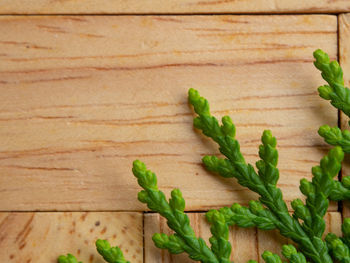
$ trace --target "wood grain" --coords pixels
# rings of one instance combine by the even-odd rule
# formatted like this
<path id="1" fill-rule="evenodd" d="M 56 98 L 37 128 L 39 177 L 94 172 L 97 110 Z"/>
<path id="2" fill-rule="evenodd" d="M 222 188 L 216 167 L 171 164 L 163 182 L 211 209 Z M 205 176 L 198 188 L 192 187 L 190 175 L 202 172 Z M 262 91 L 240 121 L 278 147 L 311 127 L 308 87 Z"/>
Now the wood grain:
<path id="1" fill-rule="evenodd" d="M 282 12 L 291 13 L 295 12 L 316 13 L 343 12 L 348 12 L 350 9 L 350 3 L 346 0 L 309 0 L 305 1 L 301 0 L 292 1 L 288 0 L 195 0 L 147 0 L 143 1 L 135 0 L 87 0 L 83 1 L 71 0 L 38 0 L 32 1 L 10 0 L 2 0 L 0 3 L 0 13 L 5 14 L 149 14 L 162 13 L 166 14 L 183 13 L 191 14 L 194 13 L 278 13 Z"/>
<path id="2" fill-rule="evenodd" d="M 271 129 L 277 138 L 280 153 L 281 187 L 288 202 L 301 195 L 298 189 L 300 178 L 310 177 L 310 168 L 318 163 L 327 148 L 317 134 L 318 126 L 327 123 L 334 126 L 337 122 L 337 113 L 324 101 L 318 98 L 316 89 L 323 81 L 312 63 L 312 52 L 317 48 L 323 48 L 335 59 L 337 52 L 337 17 L 329 15 L 307 15 L 285 16 L 61 16 L 32 16 L 26 17 L 6 16 L 0 17 L 0 209 L 4 211 L 15 210 L 144 210 L 145 206 L 135 200 L 139 189 L 131 171 L 132 160 L 137 159 L 144 161 L 159 176 L 159 187 L 167 193 L 176 186 L 182 190 L 189 210 L 205 210 L 238 202 L 243 204 L 256 197 L 232 180 L 222 179 L 205 171 L 201 165 L 201 158 L 207 154 L 218 154 L 217 147 L 192 128 L 193 113 L 187 102 L 187 88 L 194 87 L 209 99 L 215 116 L 231 115 L 237 126 L 237 136 L 241 143 L 241 148 L 249 162 L 255 162 L 261 133 L 265 129 Z"/>
<path id="3" fill-rule="evenodd" d="M 81 212 L 69 212 L 63 213 L 59 212 L 41 213 L 0 213 L 0 261 L 11 263 L 56 263 L 58 255 L 63 254 L 72 253 L 81 261 L 87 263 L 101 263 L 102 259 L 95 249 L 95 241 L 99 238 L 109 240 L 111 244 L 120 246 L 123 250 L 125 257 L 135 263 L 139 263 L 143 262 L 142 213 L 126 213 L 104 212 L 95 213 Z"/>
<path id="4" fill-rule="evenodd" d="M 238 262 L 246 262 L 251 259 L 256 260 L 260 259 L 259 262 L 263 262 L 261 256 L 264 251 L 267 250 L 280 255 L 282 245 L 287 244 L 288 240 L 280 235 L 277 231 L 261 231 L 254 228 L 244 229 L 235 226 L 231 228 L 230 235 L 230 241 L 232 245 L 232 253 L 231 260 Z M 166 225 L 166 220 L 157 214 L 145 214 L 144 228 L 145 230 L 145 263 L 152 262 L 160 263 L 177 262 L 185 263 L 194 261 L 190 260 L 186 254 L 174 255 L 169 254 L 167 251 L 156 248 L 153 243 L 152 239 L 153 233 L 164 233 L 168 234 L 172 233 Z M 191 225 L 195 231 L 197 236 L 202 237 L 209 244 L 208 240 L 211 235 L 210 232 L 210 227 L 206 220 L 203 213 L 191 213 L 188 214 L 191 221 Z M 327 223 L 325 233 L 332 232 L 338 235 L 341 235 L 341 214 L 337 212 L 329 212 L 325 218 Z"/>

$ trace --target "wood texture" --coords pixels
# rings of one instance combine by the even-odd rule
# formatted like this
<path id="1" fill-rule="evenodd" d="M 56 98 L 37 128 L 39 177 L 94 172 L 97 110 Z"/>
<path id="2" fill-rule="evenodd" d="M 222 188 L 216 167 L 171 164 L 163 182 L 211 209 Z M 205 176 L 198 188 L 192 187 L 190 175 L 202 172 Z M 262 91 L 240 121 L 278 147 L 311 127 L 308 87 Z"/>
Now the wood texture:
<path id="1" fill-rule="evenodd" d="M 271 129 L 278 140 L 280 155 L 281 187 L 288 202 L 301 195 L 298 189 L 300 178 L 310 177 L 310 168 L 318 163 L 327 148 L 317 134 L 318 127 L 323 124 L 337 125 L 337 112 L 317 96 L 316 89 L 323 81 L 312 63 L 312 52 L 317 48 L 322 48 L 335 58 L 337 53 L 337 17 L 329 15 L 296 16 L 124 16 L 120 17 L 106 16 L 36 16 L 23 17 L 5 16 L 0 18 L 0 175 L 0 210 L 144 210 L 145 206 L 135 200 L 139 189 L 131 171 L 132 160 L 140 158 L 159 176 L 159 187 L 167 193 L 176 186 L 182 190 L 189 210 L 205 210 L 238 202 L 244 203 L 257 197 L 241 187 L 233 180 L 225 180 L 206 172 L 201 165 L 201 158 L 206 154 L 218 154 L 217 147 L 192 128 L 193 113 L 187 102 L 187 88 L 194 87 L 209 99 L 215 116 L 231 115 L 237 126 L 237 136 L 241 143 L 241 148 L 248 161 L 255 162 L 261 133 L 265 129 Z"/>
<path id="2" fill-rule="evenodd" d="M 104 212 L 95 213 L 81 212 L 69 212 L 63 213 L 52 212 L 48 213 L 0 213 L 0 261 L 11 263 L 56 263 L 58 255 L 63 254 L 72 253 L 83 262 L 88 263 L 101 263 L 102 259 L 95 249 L 95 242 L 98 238 L 110 240 L 111 244 L 120 246 L 123 250 L 125 256 L 134 263 L 139 263 L 143 262 L 142 213 L 126 213 Z"/>
<path id="3" fill-rule="evenodd" d="M 161 13 L 169 14 L 174 13 L 266 13 L 286 12 L 288 13 L 297 12 L 315 13 L 330 12 L 346 12 L 350 10 L 350 4 L 348 0 L 309 0 L 305 1 L 301 0 L 292 1 L 288 0 L 196 0 L 147 0 L 143 1 L 135 0 L 87 0 L 83 1 L 73 0 L 38 0 L 32 1 L 10 0 L 2 0 L 0 3 L 0 13 L 7 14 L 107 14 L 144 13 L 148 14 Z"/>
<path id="4" fill-rule="evenodd" d="M 350 39 L 350 18 L 349 14 L 343 14 L 339 16 L 339 61 L 344 73 L 344 83 L 348 88 L 350 85 L 350 51 L 348 46 L 348 42 Z M 340 125 L 341 129 L 350 129 L 349 124 L 348 126 L 349 118 L 343 112 L 339 112 L 340 121 Z M 342 172 L 342 176 L 348 176 L 350 173 L 350 159 L 348 154 L 347 154 L 343 163 Z M 343 204 L 343 217 L 350 217 L 350 202 L 344 201 Z"/>
<path id="5" fill-rule="evenodd" d="M 230 241 L 232 245 L 232 255 L 231 260 L 238 262 L 246 262 L 251 259 L 257 260 L 260 258 L 259 262 L 263 262 L 261 257 L 260 257 L 265 250 L 269 250 L 274 253 L 281 255 L 281 247 L 288 242 L 286 238 L 281 237 L 278 231 L 261 231 L 254 228 L 246 229 L 236 227 L 232 227 L 230 233 Z M 152 239 L 153 234 L 163 232 L 167 234 L 171 233 L 166 224 L 166 220 L 157 214 L 145 214 L 144 228 L 145 230 L 144 242 L 145 248 L 145 263 L 149 263 L 154 262 L 159 263 L 178 262 L 185 263 L 194 261 L 190 260 L 186 254 L 174 255 L 169 254 L 167 251 L 161 250 L 154 246 Z M 200 213 L 190 213 L 189 216 L 191 224 L 197 235 L 203 238 L 209 244 L 208 240 L 211 235 L 210 232 L 210 225 L 206 222 L 204 214 Z M 337 212 L 331 212 L 326 214 L 326 233 L 331 232 L 341 236 L 341 214 Z"/>

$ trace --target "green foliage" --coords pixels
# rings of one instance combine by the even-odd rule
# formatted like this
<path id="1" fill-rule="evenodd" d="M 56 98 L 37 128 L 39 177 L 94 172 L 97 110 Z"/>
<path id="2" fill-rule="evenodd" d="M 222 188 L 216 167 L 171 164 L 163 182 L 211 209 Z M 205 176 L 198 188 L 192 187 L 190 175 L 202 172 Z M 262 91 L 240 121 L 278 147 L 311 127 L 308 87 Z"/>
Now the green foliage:
<path id="1" fill-rule="evenodd" d="M 342 226 L 343 237 L 342 239 L 345 244 L 349 247 L 350 247 L 350 218 L 345 218 L 343 223 Z"/>
<path id="2" fill-rule="evenodd" d="M 349 263 L 350 261 L 350 254 L 348 246 L 346 246 L 340 238 L 339 238 L 334 234 L 331 233 L 326 236 L 326 239 L 329 249 L 335 259 L 342 263 Z"/>
<path id="3" fill-rule="evenodd" d="M 344 86 L 343 72 L 337 61 L 330 61 L 329 57 L 326 53 L 319 49 L 312 54 L 316 60 L 314 63 L 315 67 L 320 70 L 323 78 L 328 84 L 318 88 L 319 94 L 321 97 L 327 100 L 330 100 L 332 105 L 338 109 L 342 111 L 348 116 L 350 116 L 350 90 Z"/>
<path id="4" fill-rule="evenodd" d="M 196 237 L 194 231 L 190 225 L 189 217 L 184 213 L 185 203 L 180 190 L 176 189 L 171 192 L 171 199 L 167 203 L 164 193 L 158 190 L 157 181 L 155 174 L 146 168 L 145 164 L 137 160 L 134 161 L 132 170 L 140 185 L 144 190 L 140 192 L 138 197 L 141 202 L 146 203 L 149 208 L 166 218 L 169 228 L 175 231 L 175 235 L 167 236 L 164 234 L 156 234 L 153 236 L 153 240 L 156 246 L 163 249 L 167 249 L 171 252 L 181 253 L 186 252 L 190 258 L 198 261 L 212 263 L 227 262 L 226 257 L 230 255 L 231 249 L 230 245 L 225 244 L 225 239 L 227 240 L 228 236 L 228 232 L 222 231 L 221 226 L 217 225 L 212 227 L 212 231 L 216 235 L 211 239 L 212 243 L 212 250 L 208 247 L 203 239 Z"/>
<path id="5" fill-rule="evenodd" d="M 346 176 L 348 177 L 343 177 L 341 182 L 337 181 L 334 181 L 334 186 L 330 194 L 330 200 L 336 201 L 349 200 L 350 200 L 350 189 L 348 185 L 350 177 Z"/>
<path id="6" fill-rule="evenodd" d="M 128 261 L 126 261 L 120 248 L 118 247 L 111 247 L 111 246 L 107 240 L 102 240 L 100 239 L 96 241 L 96 247 L 99 254 L 103 257 L 106 262 L 111 263 L 131 263 Z"/>
<path id="7" fill-rule="evenodd" d="M 328 144 L 336 146 L 340 146 L 343 150 L 344 152 L 349 153 L 350 153 L 350 131 L 346 130 L 342 131 L 340 128 L 336 127 L 329 127 L 328 125 L 324 125 L 319 128 L 318 132 L 320 136 L 324 138 L 324 139 Z"/>
<path id="8" fill-rule="evenodd" d="M 298 252 L 297 252 L 296 248 L 292 245 L 284 245 L 282 248 L 282 252 L 283 256 L 287 258 L 290 262 L 291 263 L 305 263 L 307 262 L 305 257 L 302 253 Z"/>
<path id="9" fill-rule="evenodd" d="M 283 236 L 290 238 L 299 245 L 302 252 L 315 262 L 332 262 L 326 244 L 321 238 L 325 228 L 323 217 L 327 210 L 329 202 L 328 198 L 335 183 L 333 179 L 340 170 L 343 153 L 340 147 L 331 150 L 321 161 L 319 166 L 314 167 L 312 171 L 314 176 L 312 182 L 302 179 L 300 189 L 307 198 L 305 205 L 301 200 L 294 200 L 292 204 L 296 212 L 290 216 L 280 190 L 276 185 L 279 175 L 277 167 L 278 155 L 276 148 L 276 140 L 269 131 L 264 131 L 261 139 L 262 143 L 259 148 L 259 155 L 261 159 L 256 163 L 258 174 L 252 165 L 246 163 L 240 149 L 239 142 L 235 139 L 234 124 L 228 116 L 223 117 L 222 126 L 210 113 L 209 104 L 196 90 L 190 89 L 189 94 L 189 100 L 198 116 L 194 120 L 195 127 L 201 129 L 203 133 L 219 144 L 219 150 L 227 158 L 219 160 L 215 157 L 204 157 L 203 162 L 206 167 L 210 166 L 210 170 L 222 174 L 220 165 L 224 164 L 225 175 L 229 174 L 237 179 L 239 184 L 247 187 L 260 195 L 259 202 L 251 202 L 249 208 L 245 208 L 235 205 L 228 209 L 220 209 L 226 216 L 231 212 L 231 222 L 243 227 L 255 226 L 265 229 L 277 228 Z M 265 258 L 271 262 L 278 262 L 275 255 L 266 253 Z"/>
<path id="10" fill-rule="evenodd" d="M 280 257 L 276 254 L 273 254 L 273 253 L 269 251 L 265 251 L 262 255 L 262 257 L 265 261 L 267 263 L 282 263 L 282 261 Z"/>
<path id="11" fill-rule="evenodd" d="M 212 250 L 219 260 L 219 262 L 221 262 L 230 263 L 231 245 L 228 240 L 229 236 L 229 227 L 227 223 L 226 222 L 224 215 L 223 215 L 216 210 L 212 212 L 214 213 L 206 214 L 206 217 L 211 226 L 210 230 L 212 234 L 212 236 L 209 240 L 212 246 L 211 247 Z"/>
<path id="12" fill-rule="evenodd" d="M 76 258 L 71 254 L 67 254 L 67 256 L 62 255 L 58 257 L 58 263 L 81 263 L 83 262 L 78 262 Z"/>
<path id="13" fill-rule="evenodd" d="M 350 117 L 350 89 L 344 86 L 343 72 L 337 61 L 330 61 L 329 57 L 326 53 L 321 50 L 317 50 L 313 53 L 316 60 L 314 64 L 321 72 L 322 78 L 329 84 L 319 87 L 318 89 L 320 97 L 326 100 L 330 100 L 332 105 L 343 112 Z M 332 145 L 336 145 L 341 146 L 344 152 L 350 153 L 350 132 L 346 130 L 347 131 L 342 131 L 337 127 L 329 127 L 328 125 L 320 126 L 319 132 L 320 136 L 324 138 L 326 142 Z"/>
<path id="14" fill-rule="evenodd" d="M 236 225 L 243 227 L 258 227 L 259 229 L 268 230 L 277 229 L 276 224 L 278 224 L 278 219 L 267 209 L 265 209 L 259 201 L 249 201 L 249 207 L 243 207 L 238 204 L 233 204 L 230 208 L 224 207 L 218 210 L 224 217 L 226 221 L 229 226 Z M 217 211 L 217 210 L 211 210 L 206 214 L 209 215 Z"/>

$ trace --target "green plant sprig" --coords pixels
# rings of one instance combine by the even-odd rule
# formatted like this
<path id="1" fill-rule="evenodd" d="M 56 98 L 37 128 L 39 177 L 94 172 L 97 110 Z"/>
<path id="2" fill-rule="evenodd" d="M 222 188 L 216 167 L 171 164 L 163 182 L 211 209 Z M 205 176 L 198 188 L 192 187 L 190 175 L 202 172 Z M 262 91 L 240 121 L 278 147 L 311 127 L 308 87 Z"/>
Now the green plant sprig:
<path id="1" fill-rule="evenodd" d="M 208 247 L 203 239 L 196 237 L 194 231 L 190 225 L 190 221 L 188 217 L 184 212 L 185 207 L 185 203 L 180 190 L 174 189 L 171 193 L 171 199 L 167 203 L 164 193 L 158 190 L 157 183 L 157 179 L 154 173 L 147 169 L 144 163 L 137 160 L 134 161 L 132 170 L 140 186 L 145 190 L 139 191 L 138 198 L 142 203 L 146 203 L 150 209 L 157 212 L 167 219 L 167 223 L 170 229 L 174 230 L 176 234 L 169 236 L 162 234 L 155 234 L 152 238 L 156 246 L 163 249 L 167 249 L 172 253 L 178 254 L 179 253 L 186 252 L 189 256 L 192 259 L 206 263 L 212 263 L 227 262 L 227 253 L 230 257 L 231 246 L 224 241 L 228 239 L 228 229 L 222 229 L 220 222 L 216 222 L 216 225 L 212 226 L 212 230 L 216 235 L 212 238 L 213 250 Z"/>
<path id="2" fill-rule="evenodd" d="M 261 226 L 265 229 L 277 228 L 283 236 L 287 237 L 299 244 L 303 253 L 315 262 L 332 262 L 326 244 L 321 238 L 325 228 L 323 217 L 328 207 L 328 198 L 334 183 L 333 177 L 337 175 L 341 167 L 341 162 L 343 158 L 343 153 L 340 147 L 333 149 L 321 161 L 320 166 L 313 167 L 313 181 L 309 182 L 305 179 L 301 181 L 301 191 L 308 197 L 305 205 L 298 199 L 293 201 L 292 205 L 295 210 L 294 217 L 290 216 L 286 204 L 283 200 L 281 191 L 276 186 L 279 176 L 277 168 L 278 156 L 276 148 L 276 140 L 269 131 L 265 131 L 262 136 L 262 144 L 259 148 L 259 155 L 261 159 L 256 164 L 259 173 L 256 173 L 252 165 L 246 163 L 240 150 L 239 144 L 235 137 L 235 127 L 229 116 L 222 117 L 222 125 L 220 126 L 216 118 L 210 114 L 208 101 L 204 98 L 194 89 L 189 89 L 189 100 L 198 116 L 194 120 L 194 126 L 199 129 L 206 135 L 219 144 L 219 151 L 228 159 L 222 159 L 212 156 L 203 157 L 203 164 L 211 171 L 215 171 L 224 176 L 237 178 L 239 184 L 247 187 L 260 195 L 259 202 L 251 203 L 249 209 L 236 206 L 230 208 L 234 215 L 231 220 L 243 227 L 242 218 L 248 226 Z M 264 220 L 268 222 L 266 226 L 260 223 Z M 303 224 L 299 223 L 298 219 L 302 220 Z"/>
<path id="3" fill-rule="evenodd" d="M 344 86 L 343 72 L 342 69 L 337 61 L 330 61 L 328 54 L 319 49 L 313 53 L 315 60 L 314 64 L 316 68 L 320 70 L 323 78 L 329 85 L 320 86 L 318 90 L 320 97 L 326 100 L 330 100 L 331 104 L 336 108 L 344 112 L 348 116 L 350 117 L 350 89 Z M 325 125 L 320 127 L 319 132 L 320 136 L 323 137 L 328 144 L 342 147 L 343 151 L 350 154 L 350 131 L 346 130 L 342 131 L 337 127 L 332 127 Z"/>
<path id="4" fill-rule="evenodd" d="M 322 78 L 328 83 L 328 85 L 320 86 L 318 89 L 319 95 L 323 98 L 330 101 L 333 106 L 338 109 L 344 112 L 348 116 L 350 117 L 350 90 L 344 86 L 343 73 L 342 69 L 337 61 L 330 61 L 328 54 L 319 49 L 313 53 L 315 60 L 314 64 L 316 68 L 320 70 Z"/>
<path id="5" fill-rule="evenodd" d="M 323 137 L 326 142 L 331 145 L 336 146 L 340 146 L 343 150 L 346 153 L 350 153 L 350 131 L 346 130 L 342 131 L 340 128 L 336 127 L 331 127 L 327 125 L 324 125 L 319 128 L 318 132 L 321 137 Z"/>
<path id="6" fill-rule="evenodd" d="M 326 239 L 329 249 L 333 256 L 335 260 L 336 260 L 342 263 L 349 263 L 350 261 L 350 254 L 348 246 L 345 245 L 341 239 L 334 234 L 331 233 L 326 236 Z"/>
<path id="7" fill-rule="evenodd" d="M 96 242 L 96 248 L 99 254 L 103 257 L 106 262 L 111 263 L 130 263 L 129 261 L 125 260 L 124 256 L 121 250 L 118 246 L 113 247 L 112 248 L 110 244 L 107 240 L 103 240 L 99 239 Z M 58 257 L 58 263 L 83 263 L 78 261 L 72 254 L 68 254 L 67 256 L 62 255 Z"/>
<path id="8" fill-rule="evenodd" d="M 96 248 L 99 254 L 103 257 L 106 262 L 111 263 L 131 263 L 125 259 L 123 254 L 120 248 L 116 246 L 117 247 L 111 247 L 110 243 L 106 240 L 102 240 L 100 239 L 96 241 Z"/>
<path id="9" fill-rule="evenodd" d="M 58 263 L 81 263 L 83 262 L 78 262 L 78 260 L 71 254 L 67 254 L 67 256 L 62 255 L 58 257 Z"/>
<path id="10" fill-rule="evenodd" d="M 319 49 L 313 53 L 315 60 L 314 64 L 321 72 L 322 77 L 329 85 L 320 86 L 318 90 L 320 97 L 326 100 L 330 100 L 332 105 L 350 117 L 350 89 L 344 86 L 343 72 L 342 69 L 337 61 L 330 61 L 329 57 L 326 53 Z M 328 144 L 341 147 L 345 153 L 350 153 L 350 131 L 346 130 L 342 130 L 338 127 L 331 127 L 328 125 L 324 125 L 319 128 L 318 133 Z M 330 199 L 335 201 L 346 200 L 350 200 L 350 178 L 343 177 L 342 182 L 335 181 L 335 187 L 330 195 Z"/>

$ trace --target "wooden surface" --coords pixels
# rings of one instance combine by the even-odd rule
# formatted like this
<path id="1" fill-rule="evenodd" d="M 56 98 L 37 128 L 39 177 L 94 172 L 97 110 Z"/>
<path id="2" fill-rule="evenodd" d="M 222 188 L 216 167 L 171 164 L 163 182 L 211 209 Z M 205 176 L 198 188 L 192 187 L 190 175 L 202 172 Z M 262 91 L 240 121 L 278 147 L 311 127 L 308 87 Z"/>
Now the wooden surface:
<path id="1" fill-rule="evenodd" d="M 348 44 L 350 15 L 339 15 L 339 47 L 337 32 L 338 23 L 336 15 L 205 16 L 13 16 L 9 14 L 36 14 L 229 13 L 325 13 L 350 11 L 350 2 L 346 0 L 296 1 L 283 0 L 209 1 L 116 0 L 62 1 L 40 0 L 34 1 L 0 0 L 0 13 L 9 15 L 0 18 L 0 211 L 0 262 L 19 263 L 54 263 L 59 254 L 73 253 L 84 263 L 103 263 L 93 246 L 97 238 L 108 239 L 114 245 L 120 245 L 127 259 L 133 262 L 192 262 L 184 255 L 172 256 L 154 247 L 151 237 L 155 232 L 169 232 L 163 219 L 152 213 L 141 213 L 147 209 L 135 199 L 139 188 L 131 172 L 132 161 L 137 158 L 145 162 L 158 175 L 160 188 L 167 193 L 176 186 L 183 191 L 188 210 L 202 211 L 238 202 L 244 204 L 256 197 L 232 180 L 224 180 L 206 172 L 199 162 L 204 154 L 218 153 L 216 146 L 192 128 L 193 113 L 186 100 L 187 88 L 194 87 L 209 99 L 214 113 L 218 116 L 229 114 L 236 123 L 242 150 L 249 162 L 256 162 L 260 135 L 264 129 L 272 129 L 279 143 L 281 178 L 279 184 L 288 202 L 301 196 L 298 189 L 300 178 L 310 178 L 310 170 L 329 149 L 315 133 L 321 124 L 337 125 L 337 112 L 326 102 L 317 97 L 316 88 L 324 82 L 312 64 L 312 51 L 321 47 L 335 59 L 338 54 L 345 72 L 350 72 Z M 256 259 L 267 249 L 277 253 L 286 241 L 276 231 L 266 232 L 249 229 L 231 228 L 230 238 L 233 248 L 232 259 L 241 262 Z M 203 214 L 191 212 L 190 217 L 196 233 L 206 239 L 211 235 Z M 337 212 L 337 204 L 332 204 L 326 218 L 328 231 L 340 233 L 341 214 Z M 343 215 L 348 216 L 350 210 L 345 203 Z M 350 174 L 350 166 L 342 174 Z M 344 75 L 349 85 L 350 75 Z"/>
<path id="2" fill-rule="evenodd" d="M 0 13 L 9 14 L 108 14 L 143 13 L 141 14 L 160 13 L 168 14 L 175 13 L 185 13 L 189 14 L 198 13 L 291 13 L 298 13 L 302 12 L 309 13 L 313 13 L 346 12 L 350 10 L 350 4 L 348 0 L 297 0 L 293 1 L 289 0 L 196 0 L 146 0 L 142 1 L 138 0 L 79 0 L 33 0 L 29 1 L 15 0 L 0 0 Z"/>
<path id="3" fill-rule="evenodd" d="M 316 88 L 323 82 L 318 72 L 312 64 L 312 51 L 321 47 L 335 59 L 337 54 L 337 17 L 332 15 L 311 15 L 282 16 L 79 16 L 0 17 L 0 93 L 0 209 L 4 211 L 63 210 L 121 210 L 142 211 L 146 208 L 135 199 L 139 188 L 130 170 L 133 159 L 141 159 L 158 175 L 160 188 L 167 193 L 176 186 L 182 190 L 189 210 L 205 210 L 238 202 L 242 203 L 257 198 L 232 180 L 225 180 L 206 172 L 201 165 L 202 155 L 218 153 L 217 147 L 192 128 L 193 113 L 187 102 L 187 91 L 191 86 L 197 89 L 210 101 L 213 113 L 218 117 L 229 114 L 237 125 L 237 136 L 248 161 L 255 163 L 261 132 L 271 128 L 278 141 L 281 177 L 279 184 L 288 202 L 301 195 L 298 189 L 300 178 L 310 178 L 310 168 L 317 164 L 327 148 L 317 134 L 318 127 L 325 123 L 337 125 L 337 112 L 317 96 Z"/>
<path id="4" fill-rule="evenodd" d="M 104 262 L 95 250 L 95 241 L 98 239 L 107 239 L 113 245 L 117 245 L 121 247 L 126 257 L 134 263 L 139 263 L 143 262 L 143 239 L 142 235 L 143 217 L 142 213 L 90 212 L 69 212 L 63 213 L 59 212 L 39 213 L 0 213 L 0 262 L 15 263 L 56 263 L 58 255 L 63 254 L 72 253 L 85 263 L 100 263 Z"/>
<path id="5" fill-rule="evenodd" d="M 282 245 L 287 244 L 287 239 L 281 237 L 278 231 L 261 231 L 254 228 L 243 229 L 245 228 L 232 227 L 230 230 L 230 237 L 229 239 L 232 246 L 232 253 L 231 260 L 238 262 L 246 262 L 251 259 L 263 262 L 261 256 L 265 250 L 269 250 L 274 253 L 281 255 L 281 249 Z M 153 262 L 160 263 L 169 263 L 171 262 L 180 263 L 195 262 L 188 258 L 185 254 L 175 255 L 170 255 L 167 251 L 161 250 L 155 247 L 151 238 L 152 238 L 153 234 L 163 232 L 168 234 L 172 233 L 168 228 L 164 219 L 157 214 L 145 214 L 145 234 L 144 238 L 145 246 L 145 263 L 149 263 Z M 191 213 L 189 216 L 192 226 L 195 231 L 196 235 L 200 236 L 210 245 L 208 240 L 211 235 L 210 231 L 210 227 L 205 218 L 204 214 L 200 213 Z M 331 232 L 341 236 L 340 222 L 341 224 L 341 215 L 337 212 L 331 212 L 326 214 L 326 233 Z"/>

